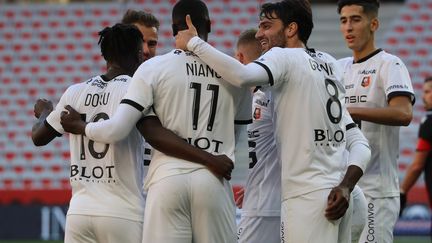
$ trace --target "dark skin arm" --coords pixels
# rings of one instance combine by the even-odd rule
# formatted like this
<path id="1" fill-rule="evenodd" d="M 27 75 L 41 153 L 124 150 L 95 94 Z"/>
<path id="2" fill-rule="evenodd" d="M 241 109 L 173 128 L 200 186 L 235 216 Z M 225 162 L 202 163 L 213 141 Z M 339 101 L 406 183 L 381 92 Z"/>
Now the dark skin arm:
<path id="1" fill-rule="evenodd" d="M 163 127 L 159 119 L 155 116 L 150 116 L 142 118 L 137 124 L 137 127 L 148 143 L 158 150 L 170 156 L 201 164 L 207 167 L 216 177 L 231 180 L 231 173 L 234 167 L 233 162 L 225 155 L 214 155 L 196 147 L 191 145 L 171 131 Z"/>
<path id="2" fill-rule="evenodd" d="M 381 108 L 355 107 L 349 107 L 347 108 L 350 114 L 354 120 L 358 120 L 367 121 L 379 124 L 394 126 L 408 126 L 412 119 L 412 104 L 410 98 L 406 96 L 394 96 L 389 102 L 389 106 Z"/>
<path id="3" fill-rule="evenodd" d="M 35 116 L 39 120 L 32 126 L 32 137 L 33 143 L 37 146 L 44 146 L 50 142 L 56 137 L 57 133 L 51 127 L 47 127 L 45 124 L 46 117 L 52 112 L 53 108 L 52 102 L 45 99 L 38 99 L 34 106 L 34 112 Z"/>
<path id="4" fill-rule="evenodd" d="M 344 178 L 340 184 L 332 189 L 328 197 L 327 203 L 327 207 L 325 211 L 325 217 L 329 220 L 336 220 L 344 216 L 346 211 L 349 207 L 350 195 L 356 184 L 363 174 L 363 171 L 358 166 L 352 165 L 349 166 Z"/>
<path id="5" fill-rule="evenodd" d="M 213 155 L 191 145 L 171 131 L 163 127 L 159 120 L 156 116 L 150 116 L 140 120 L 136 126 L 148 143 L 158 150 L 170 156 L 201 164 L 205 166 L 214 174 L 219 178 L 231 179 L 231 173 L 234 166 L 233 162 L 226 155 Z M 85 129 L 86 123 L 81 119 L 80 114 L 68 105 L 64 108 L 69 112 L 62 112 L 61 119 L 61 123 L 65 131 L 75 134 L 80 134 L 85 135 Z"/>

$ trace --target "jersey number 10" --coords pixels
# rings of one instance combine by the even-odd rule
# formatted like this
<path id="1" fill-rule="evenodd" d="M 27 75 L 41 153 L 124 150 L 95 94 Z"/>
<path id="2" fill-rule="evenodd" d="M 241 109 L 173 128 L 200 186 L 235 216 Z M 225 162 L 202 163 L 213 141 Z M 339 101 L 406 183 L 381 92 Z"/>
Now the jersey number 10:
<path id="1" fill-rule="evenodd" d="M 100 159 L 104 158 L 107 153 L 109 148 L 109 144 L 105 144 L 104 150 L 101 152 L 97 152 L 94 147 L 95 141 L 89 139 L 88 144 L 88 149 L 90 153 L 90 154 L 93 158 Z M 85 160 L 86 159 L 86 155 L 84 141 L 84 135 L 82 135 L 81 138 L 80 154 L 80 158 L 81 160 Z M 91 122 L 96 122 L 101 119 L 107 120 L 110 117 L 105 113 L 102 112 L 97 114 L 96 115 Z M 80 114 L 82 119 L 87 122 L 86 118 L 87 114 Z"/>

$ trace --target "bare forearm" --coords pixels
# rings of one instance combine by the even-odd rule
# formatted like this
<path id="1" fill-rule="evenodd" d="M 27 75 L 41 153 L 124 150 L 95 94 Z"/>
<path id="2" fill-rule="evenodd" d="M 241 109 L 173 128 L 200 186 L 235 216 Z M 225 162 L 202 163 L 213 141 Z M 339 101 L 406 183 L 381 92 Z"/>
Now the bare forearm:
<path id="1" fill-rule="evenodd" d="M 425 166 L 426 160 L 430 151 L 416 151 L 414 159 L 412 163 L 408 168 L 404 179 L 402 183 L 400 188 L 401 192 L 406 193 L 409 191 L 416 182 L 421 174 Z"/>
<path id="2" fill-rule="evenodd" d="M 354 120 L 358 120 L 371 122 L 384 125 L 397 126 L 405 126 L 409 125 L 409 124 L 412 119 L 412 110 L 406 109 L 400 109 L 396 107 L 376 108 L 353 107 L 348 108 L 350 114 Z"/>
<path id="3" fill-rule="evenodd" d="M 339 186 L 349 188 L 350 192 L 354 189 L 354 187 L 357 183 L 363 174 L 363 171 L 358 166 L 354 165 L 350 165 L 347 170 L 345 175 L 342 181 Z"/>
<path id="4" fill-rule="evenodd" d="M 411 189 L 418 179 L 422 172 L 422 170 L 417 169 L 410 167 L 407 172 L 405 177 L 403 181 L 400 189 L 402 193 L 408 193 L 410 189 Z"/>
<path id="5" fill-rule="evenodd" d="M 203 165 L 207 165 L 209 160 L 213 159 L 213 155 L 205 151 L 191 145 L 184 140 L 173 132 L 165 128 L 160 124 L 159 120 L 155 117 L 147 117 L 142 119 L 137 123 L 137 127 L 140 132 L 151 146 L 161 152 L 167 155 L 185 160 L 192 162 L 198 163 Z"/>
<path id="6" fill-rule="evenodd" d="M 42 146 L 47 144 L 56 136 L 48 136 L 47 131 L 47 130 L 44 123 L 51 111 L 49 110 L 44 110 L 40 115 L 37 122 L 33 125 L 32 130 L 32 139 L 33 143 L 37 146 Z"/>

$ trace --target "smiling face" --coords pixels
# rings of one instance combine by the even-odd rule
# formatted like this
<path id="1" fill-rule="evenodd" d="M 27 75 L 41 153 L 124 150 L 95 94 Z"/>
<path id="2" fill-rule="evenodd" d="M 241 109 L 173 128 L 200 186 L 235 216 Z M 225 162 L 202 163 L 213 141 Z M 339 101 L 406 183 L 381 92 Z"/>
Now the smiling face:
<path id="1" fill-rule="evenodd" d="M 271 19 L 264 17 L 261 18 L 259 25 L 258 30 L 255 36 L 261 44 L 262 50 L 264 53 L 273 47 L 286 47 L 287 43 L 287 39 L 284 32 L 285 28 L 281 19 L 277 18 L 273 12 Z"/>
<path id="2" fill-rule="evenodd" d="M 378 27 L 378 19 L 373 16 L 369 16 L 363 11 L 363 7 L 358 5 L 346 5 L 341 9 L 340 18 L 340 30 L 348 47 L 356 53 L 364 53 L 368 54 L 375 50 L 374 43 L 374 34 Z"/>
<path id="3" fill-rule="evenodd" d="M 148 27 L 142 24 L 136 23 L 133 24 L 139 29 L 143 36 L 143 55 L 144 61 L 148 60 L 156 55 L 156 49 L 158 41 L 157 31 L 156 27 Z"/>

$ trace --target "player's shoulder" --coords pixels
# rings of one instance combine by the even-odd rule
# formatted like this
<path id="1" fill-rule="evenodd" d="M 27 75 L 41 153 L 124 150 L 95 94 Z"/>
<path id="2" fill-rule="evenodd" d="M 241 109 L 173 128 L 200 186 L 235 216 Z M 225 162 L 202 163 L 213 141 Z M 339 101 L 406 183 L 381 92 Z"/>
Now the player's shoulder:
<path id="1" fill-rule="evenodd" d="M 331 62 L 335 63 L 337 62 L 335 58 L 331 55 L 325 52 L 317 50 L 314 50 L 314 53 L 316 57 L 323 60 L 327 62 Z"/>
<path id="2" fill-rule="evenodd" d="M 341 58 L 337 60 L 338 64 L 343 67 L 347 66 L 348 65 L 353 63 L 353 57 L 343 57 L 345 58 Z"/>
<path id="3" fill-rule="evenodd" d="M 69 92 L 76 92 L 86 88 L 87 86 L 91 86 L 96 83 L 106 82 L 102 79 L 99 75 L 97 76 L 95 76 L 83 81 L 84 82 L 77 83 L 70 86 L 68 88 L 66 91 Z"/>
<path id="4" fill-rule="evenodd" d="M 393 54 L 387 52 L 383 50 L 382 51 L 378 53 L 377 57 L 383 62 L 402 62 L 400 58 L 397 56 Z"/>
<path id="5" fill-rule="evenodd" d="M 174 49 L 167 53 L 153 57 L 141 64 L 137 70 L 137 73 L 141 73 L 144 72 L 148 73 L 150 69 L 151 70 L 154 71 L 163 70 L 170 67 L 177 68 L 178 68 L 176 62 L 181 63 L 179 62 L 183 62 L 190 56 L 194 56 L 198 58 L 196 55 L 191 52 L 177 49 Z"/>

